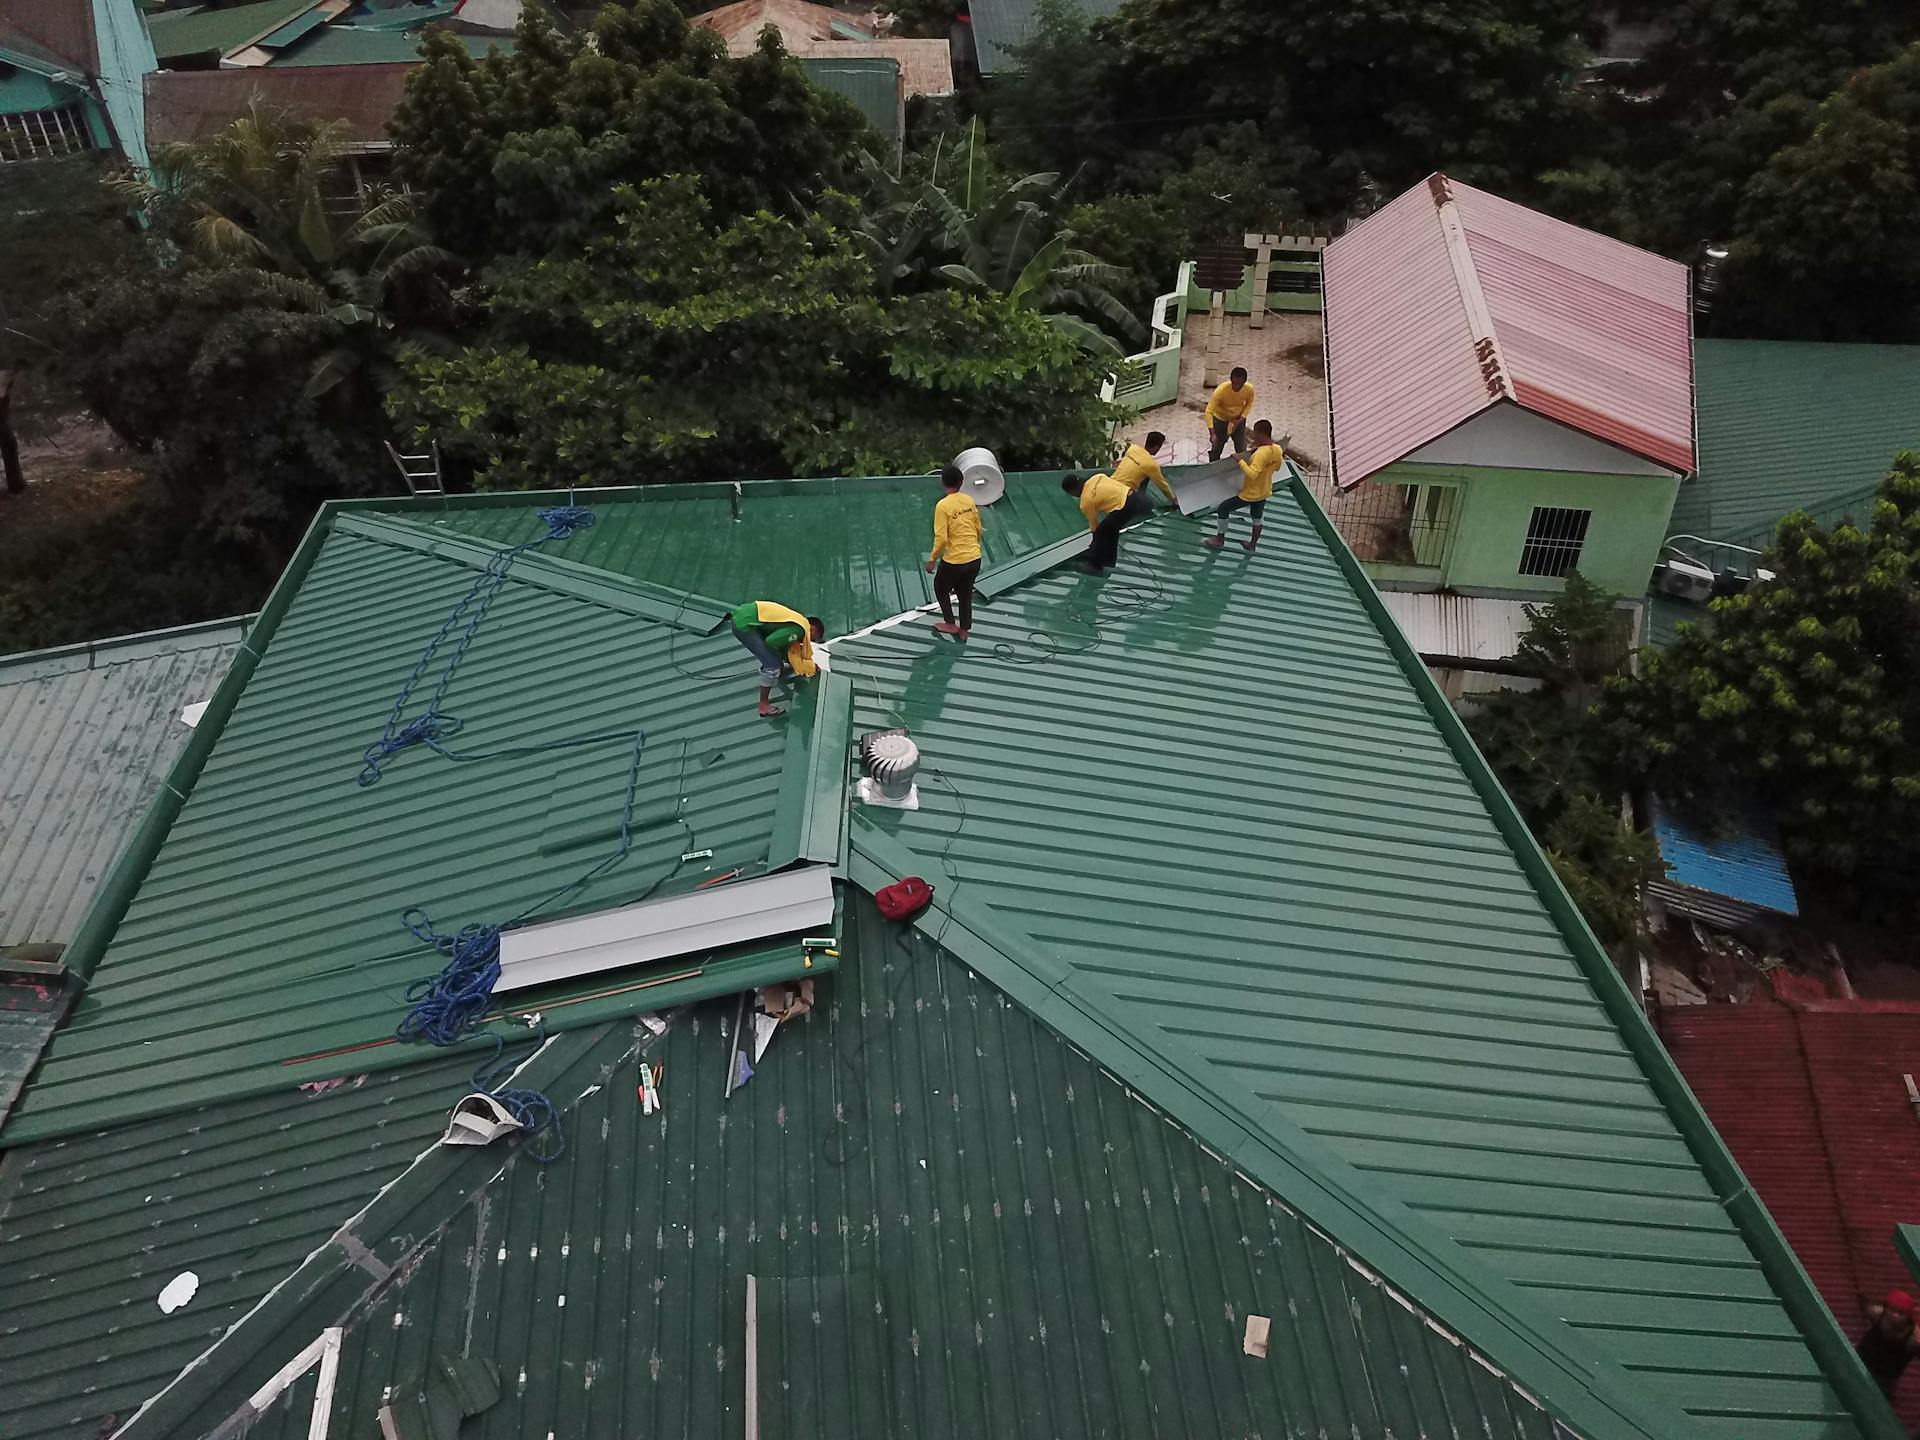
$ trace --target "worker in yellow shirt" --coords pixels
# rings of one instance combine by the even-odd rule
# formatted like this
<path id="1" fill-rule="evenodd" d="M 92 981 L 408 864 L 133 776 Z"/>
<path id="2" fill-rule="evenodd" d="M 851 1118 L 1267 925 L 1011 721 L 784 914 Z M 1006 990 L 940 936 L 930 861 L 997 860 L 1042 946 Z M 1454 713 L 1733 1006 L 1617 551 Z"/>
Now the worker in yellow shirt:
<path id="1" fill-rule="evenodd" d="M 1232 442 L 1236 453 L 1244 453 L 1247 448 L 1246 418 L 1254 402 L 1254 390 L 1248 381 L 1248 373 L 1244 367 L 1234 367 L 1228 379 L 1214 389 L 1204 412 L 1210 433 L 1209 462 L 1217 461 L 1227 443 Z"/>
<path id="2" fill-rule="evenodd" d="M 1148 432 L 1143 443 L 1129 445 L 1112 474 L 1112 478 L 1127 487 L 1130 492 L 1144 493 L 1144 487 L 1149 481 L 1164 493 L 1169 505 L 1177 508 L 1177 498 L 1156 456 L 1167 440 L 1162 432 Z"/>
<path id="3" fill-rule="evenodd" d="M 966 640 L 971 629 L 973 591 L 982 563 L 982 517 L 975 500 L 962 492 L 964 477 L 956 466 L 948 464 L 940 475 L 946 494 L 934 507 L 933 548 L 925 569 L 933 576 L 933 588 L 944 618 L 933 629 Z"/>
<path id="4" fill-rule="evenodd" d="M 745 602 L 730 613 L 730 624 L 736 639 L 755 657 L 760 666 L 759 715 L 770 718 L 784 713 L 771 703 L 771 691 L 788 669 L 799 678 L 811 677 L 818 672 L 811 646 L 824 639 L 824 622 L 776 602 L 763 600 Z"/>
<path id="5" fill-rule="evenodd" d="M 1082 560 L 1089 573 L 1102 574 L 1117 564 L 1120 531 L 1129 523 L 1145 514 L 1147 507 L 1146 499 L 1138 490 L 1130 490 L 1110 475 L 1103 473 L 1084 478 L 1071 474 L 1062 480 L 1062 488 L 1077 498 L 1081 512 L 1087 520 L 1091 536 L 1090 546 Z"/>
<path id="6" fill-rule="evenodd" d="M 1275 478 L 1284 463 L 1286 436 L 1277 444 L 1273 438 L 1270 421 L 1260 420 L 1254 427 L 1255 447 L 1252 454 L 1237 461 L 1244 477 L 1239 493 L 1222 501 L 1216 509 L 1217 533 L 1203 541 L 1206 546 L 1217 549 L 1225 546 L 1230 516 L 1242 507 L 1248 510 L 1252 524 L 1250 538 L 1241 543 L 1249 553 L 1256 548 L 1263 529 L 1264 509 L 1273 492 Z"/>

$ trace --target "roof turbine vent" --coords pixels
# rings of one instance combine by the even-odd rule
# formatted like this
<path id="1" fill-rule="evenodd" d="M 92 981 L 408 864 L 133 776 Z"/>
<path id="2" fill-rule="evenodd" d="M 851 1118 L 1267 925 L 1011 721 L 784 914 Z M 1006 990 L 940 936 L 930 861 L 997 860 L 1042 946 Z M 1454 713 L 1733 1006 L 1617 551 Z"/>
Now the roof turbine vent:
<path id="1" fill-rule="evenodd" d="M 920 763 L 918 747 L 903 728 L 868 733 L 860 739 L 860 753 L 865 774 L 860 783 L 860 798 L 867 803 L 914 809 L 918 808 L 915 780 Z"/>

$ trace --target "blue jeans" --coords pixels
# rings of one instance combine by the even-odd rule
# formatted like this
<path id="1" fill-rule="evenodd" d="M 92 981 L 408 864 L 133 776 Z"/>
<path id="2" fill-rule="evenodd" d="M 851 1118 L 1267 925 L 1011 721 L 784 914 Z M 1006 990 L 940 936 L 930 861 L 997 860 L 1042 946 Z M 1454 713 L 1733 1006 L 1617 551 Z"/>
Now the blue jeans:
<path id="1" fill-rule="evenodd" d="M 757 630 L 740 628 L 736 625 L 733 631 L 736 637 L 749 651 L 759 663 L 761 685 L 770 688 L 779 682 L 784 668 L 784 659 L 776 655 L 762 634 Z"/>
<path id="2" fill-rule="evenodd" d="M 1254 529 L 1262 527 L 1267 500 L 1246 501 L 1236 495 L 1223 500 L 1216 508 L 1217 534 L 1226 535 L 1231 514 L 1243 508 L 1248 511 Z"/>

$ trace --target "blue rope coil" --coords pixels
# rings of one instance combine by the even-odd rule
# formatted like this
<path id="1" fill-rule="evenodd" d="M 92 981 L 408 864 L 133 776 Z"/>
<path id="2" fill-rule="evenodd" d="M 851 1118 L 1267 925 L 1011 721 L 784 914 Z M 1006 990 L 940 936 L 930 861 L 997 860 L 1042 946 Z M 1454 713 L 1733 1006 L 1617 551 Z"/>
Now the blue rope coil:
<path id="1" fill-rule="evenodd" d="M 427 644 L 395 700 L 380 738 L 366 749 L 357 782 L 362 788 L 379 782 L 391 757 L 419 745 L 456 762 L 529 756 L 623 739 L 632 745 L 618 841 L 615 850 L 574 879 L 500 924 L 473 922 L 450 934 L 438 930 L 424 909 L 410 906 L 401 917 L 410 933 L 446 958 L 439 973 L 411 982 L 405 993 L 410 1009 L 396 1028 L 396 1038 L 444 1047 L 461 1042 L 484 1022 L 500 973 L 500 935 L 577 892 L 624 859 L 631 849 L 631 820 L 645 730 L 611 731 L 483 752 L 457 752 L 446 743 L 461 731 L 462 721 L 440 709 L 443 699 L 487 612 L 519 556 L 551 541 L 563 541 L 596 523 L 592 510 L 566 505 L 540 510 L 544 534 L 496 552 Z M 493 1053 L 473 1070 L 472 1088 L 489 1095 L 524 1127 L 529 1141 L 527 1152 L 537 1163 L 549 1164 L 564 1152 L 565 1140 L 555 1105 L 540 1091 L 504 1086 L 517 1061 L 506 1057 L 504 1037 L 493 1033 Z M 402 720 L 415 691 L 438 660 L 441 669 L 423 712 Z M 458 629 L 458 638 L 441 661 L 442 648 Z"/>

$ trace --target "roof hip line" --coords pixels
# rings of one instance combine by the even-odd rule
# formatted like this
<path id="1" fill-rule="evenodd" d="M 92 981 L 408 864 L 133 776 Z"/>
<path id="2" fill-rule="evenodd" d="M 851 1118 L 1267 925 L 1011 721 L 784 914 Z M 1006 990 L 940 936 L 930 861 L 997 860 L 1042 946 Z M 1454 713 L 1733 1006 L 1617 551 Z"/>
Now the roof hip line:
<path id="1" fill-rule="evenodd" d="M 1435 204 L 1436 216 L 1451 267 L 1465 310 L 1476 361 L 1490 397 L 1514 401 L 1516 396 L 1488 306 L 1446 175 L 1436 173 L 1428 178 L 1428 188 Z"/>

